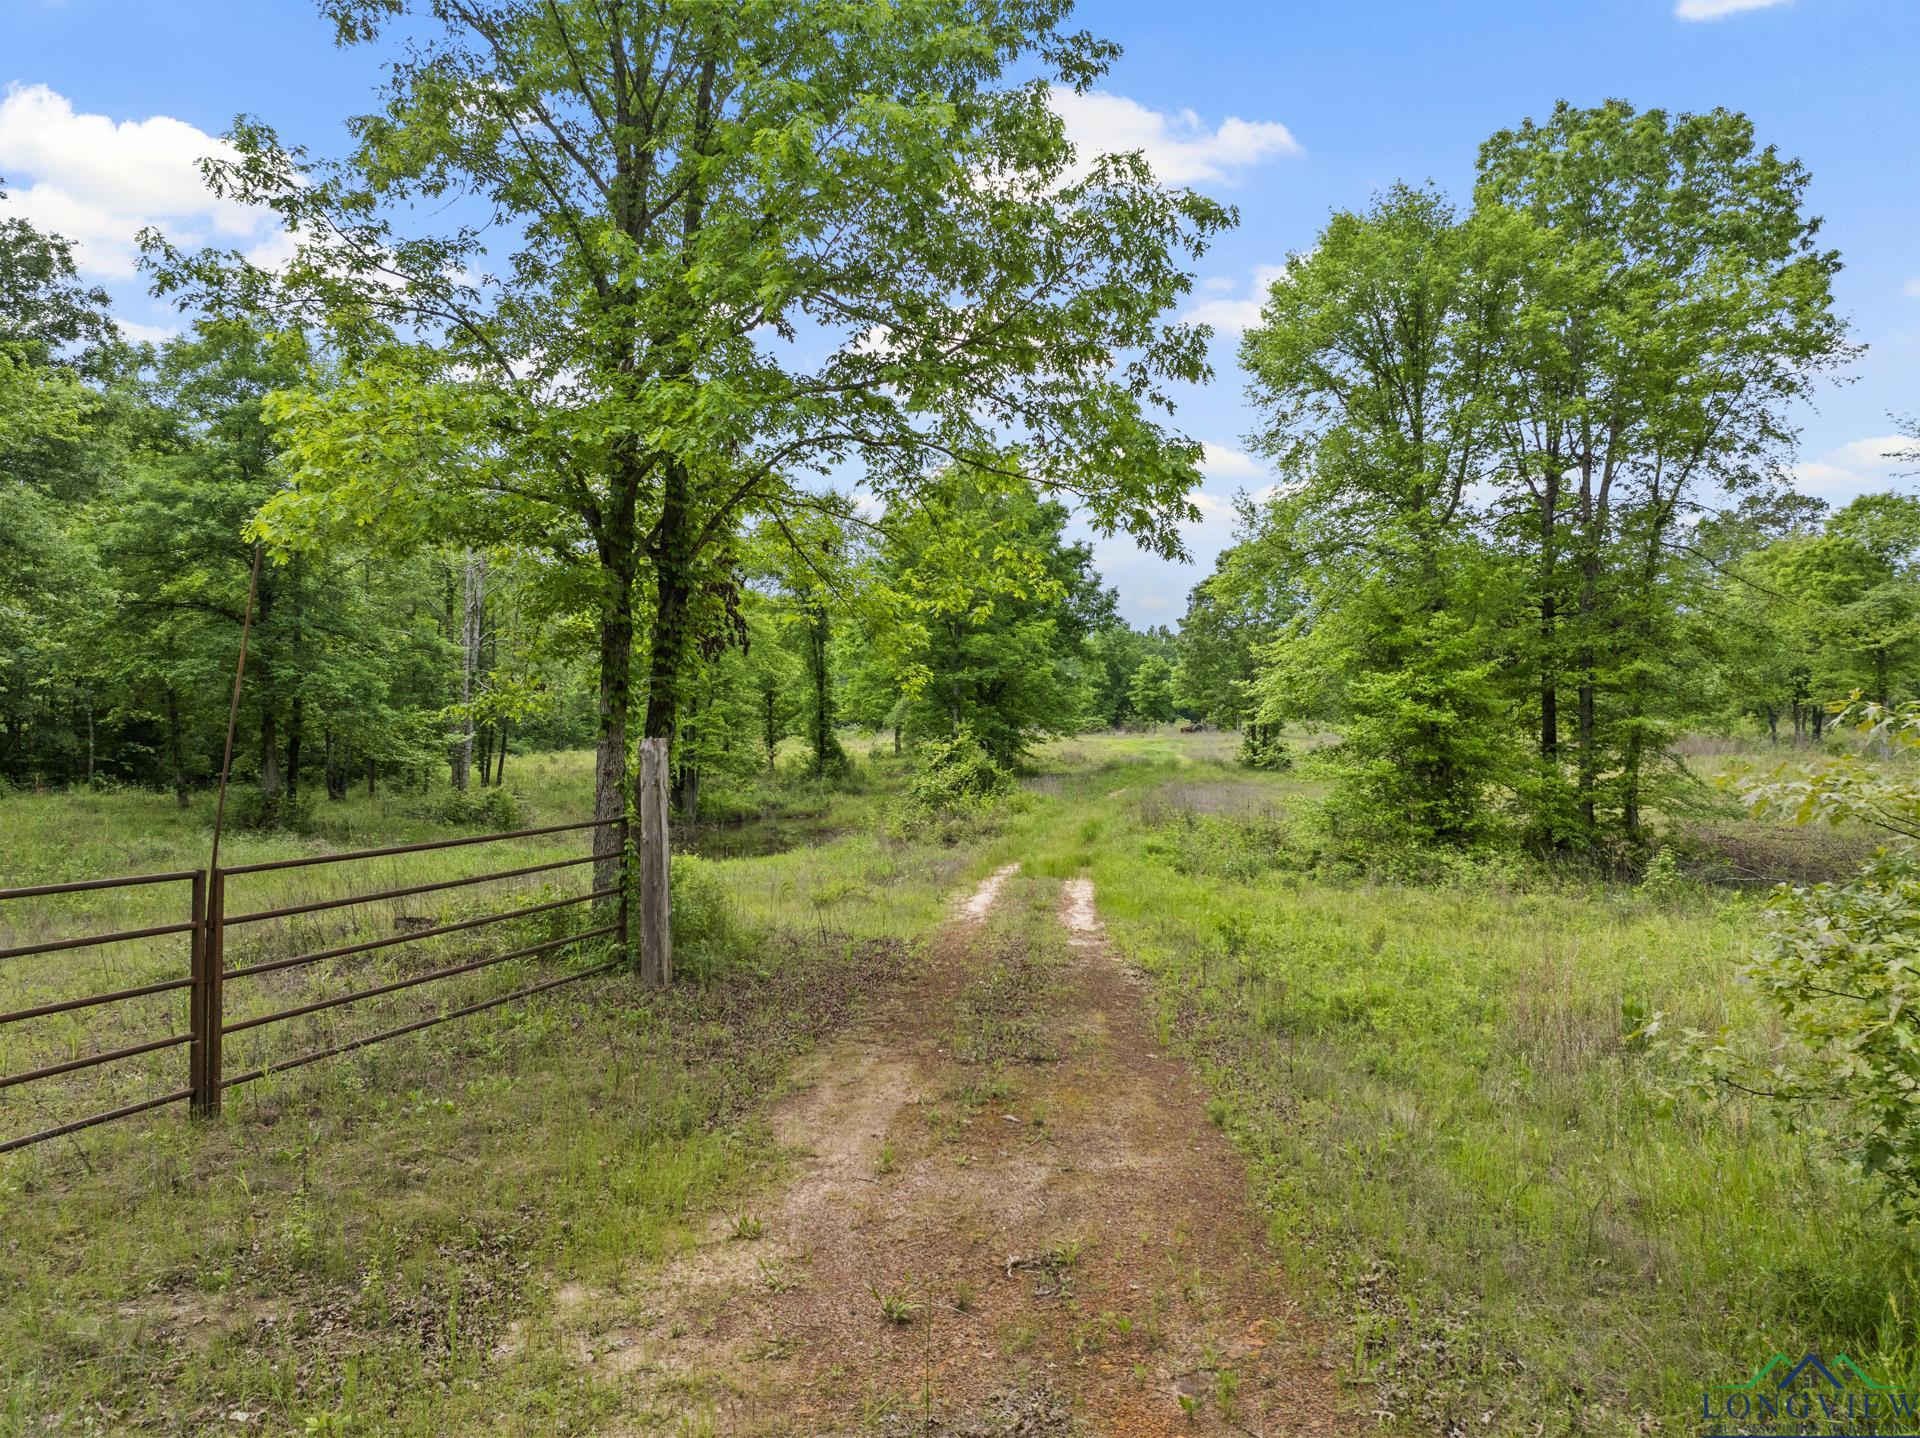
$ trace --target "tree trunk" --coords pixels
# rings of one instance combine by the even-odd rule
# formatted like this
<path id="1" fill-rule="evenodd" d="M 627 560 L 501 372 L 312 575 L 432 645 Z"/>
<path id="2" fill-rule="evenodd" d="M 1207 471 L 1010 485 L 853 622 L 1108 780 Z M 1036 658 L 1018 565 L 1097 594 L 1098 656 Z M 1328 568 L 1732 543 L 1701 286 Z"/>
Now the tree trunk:
<path id="1" fill-rule="evenodd" d="M 377 760 L 370 756 L 367 761 L 366 775 L 367 779 L 367 794 L 370 798 L 375 796 L 377 791 Z"/>
<path id="2" fill-rule="evenodd" d="M 619 822 L 627 817 L 631 795 L 628 720 L 631 707 L 634 627 L 633 601 L 638 558 L 635 528 L 639 475 L 637 465 L 617 462 L 609 476 L 609 498 L 597 539 L 601 570 L 598 726 L 595 766 L 594 819 Z M 625 861 L 616 840 L 619 831 L 610 823 L 597 831 L 597 852 L 607 855 L 594 865 L 594 887 L 600 891 L 621 888 L 625 878 Z"/>
<path id="3" fill-rule="evenodd" d="M 297 798 L 303 740 L 303 699 L 297 695 L 292 702 L 288 729 L 287 752 L 286 791 L 290 801 Z"/>
<path id="4" fill-rule="evenodd" d="M 683 765 L 679 773 L 678 805 L 681 818 L 689 824 L 697 822 L 700 773 L 698 767 L 693 765 Z"/>
<path id="5" fill-rule="evenodd" d="M 167 691 L 167 710 L 169 734 L 169 755 L 172 772 L 172 779 L 177 805 L 184 810 L 188 805 L 188 785 L 184 762 L 183 733 L 178 694 L 170 687 Z"/>
<path id="6" fill-rule="evenodd" d="M 655 609 L 650 633 L 647 700 L 643 739 L 654 746 L 659 806 L 657 816 L 642 812 L 639 881 L 642 887 L 642 971 L 663 983 L 670 974 L 671 941 L 665 927 L 670 918 L 664 900 L 656 905 L 646 898 L 649 884 L 665 885 L 669 867 L 669 838 L 665 800 L 670 748 L 679 716 L 685 656 L 688 642 L 687 605 L 691 591 L 693 553 L 690 478 L 684 464 L 670 458 L 662 468 L 662 510 L 649 551 L 655 585 Z"/>
<path id="7" fill-rule="evenodd" d="M 279 767 L 277 726 L 271 702 L 263 705 L 260 734 L 260 785 L 263 796 L 271 797 L 279 792 L 281 785 L 281 777 Z"/>
<path id="8" fill-rule="evenodd" d="M 498 725 L 498 750 L 493 773 L 493 783 L 496 788 L 501 787 L 504 779 L 504 768 L 508 750 L 509 721 L 503 718 Z"/>
<path id="9" fill-rule="evenodd" d="M 469 787 L 474 751 L 475 727 L 471 706 L 475 695 L 478 667 L 480 662 L 485 583 L 485 556 L 469 548 L 464 555 L 461 584 L 461 665 L 459 685 L 460 721 L 451 760 L 451 780 L 455 790 L 464 791 Z"/>
<path id="10" fill-rule="evenodd" d="M 1557 505 L 1560 481 L 1558 473 L 1550 472 L 1543 477 L 1541 501 L 1540 620 L 1541 658 L 1539 751 L 1544 764 L 1557 768 L 1559 751 L 1557 632 L 1556 560 L 1557 556 Z"/>
<path id="11" fill-rule="evenodd" d="M 631 575 L 610 574 L 606 582 L 621 593 L 604 601 L 600 640 L 600 676 L 595 774 L 595 820 L 616 821 L 625 817 L 629 792 L 627 718 L 630 702 L 633 629 Z M 595 889 L 614 889 L 620 884 L 622 864 L 618 857 L 602 858 L 595 866 Z M 611 851 L 612 827 L 599 830 L 601 852 Z"/>
<path id="12" fill-rule="evenodd" d="M 823 777 L 829 773 L 831 756 L 836 745 L 831 687 L 830 656 L 831 629 L 829 617 L 823 603 L 816 599 L 808 605 L 808 650 L 809 674 L 812 690 L 811 740 L 816 775 Z"/>
<path id="13" fill-rule="evenodd" d="M 672 980 L 672 955 L 668 842 L 668 740 L 651 736 L 642 739 L 639 803 L 641 826 L 641 869 L 639 877 L 642 929 L 641 975 L 644 982 L 664 987 Z"/>
<path id="14" fill-rule="evenodd" d="M 679 724 L 679 736 L 682 741 L 677 745 L 681 758 L 672 773 L 674 800 L 681 818 L 690 823 L 697 819 L 699 770 L 692 756 L 696 730 L 696 712 L 689 712 Z M 697 711 L 697 702 L 691 709 Z"/>
<path id="15" fill-rule="evenodd" d="M 329 726 L 323 734 L 326 793 L 330 803 L 345 800 L 349 783 L 349 747 L 346 740 L 337 736 Z"/>

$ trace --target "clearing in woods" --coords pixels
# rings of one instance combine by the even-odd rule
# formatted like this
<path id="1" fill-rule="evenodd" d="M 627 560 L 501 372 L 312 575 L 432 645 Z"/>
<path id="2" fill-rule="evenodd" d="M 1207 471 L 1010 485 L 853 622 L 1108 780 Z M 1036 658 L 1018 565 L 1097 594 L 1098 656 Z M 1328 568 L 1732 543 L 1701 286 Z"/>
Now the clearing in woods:
<path id="1" fill-rule="evenodd" d="M 1155 1040 L 1137 978 L 1108 952 L 1090 880 L 1023 878 L 1014 864 L 995 871 L 936 934 L 924 965 L 849 1037 L 815 1056 L 771 1121 L 774 1134 L 796 1157 L 784 1181 L 712 1227 L 705 1241 L 617 1293 L 578 1284 L 558 1292 L 552 1318 L 561 1348 L 640 1398 L 640 1432 L 1043 1434 L 1324 1434 L 1354 1431 L 1351 1404 L 1319 1357 L 1318 1333 L 1290 1301 L 1252 1211 L 1243 1162 L 1211 1123 L 1188 1067 Z"/>

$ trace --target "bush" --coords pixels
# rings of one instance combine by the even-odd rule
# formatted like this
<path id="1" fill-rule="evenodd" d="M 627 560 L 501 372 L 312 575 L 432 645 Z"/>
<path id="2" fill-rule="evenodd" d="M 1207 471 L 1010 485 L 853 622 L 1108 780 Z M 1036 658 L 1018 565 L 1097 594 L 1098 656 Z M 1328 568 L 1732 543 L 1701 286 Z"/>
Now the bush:
<path id="1" fill-rule="evenodd" d="M 691 855 L 675 855 L 672 861 L 670 907 L 675 972 L 697 980 L 710 979 L 738 963 L 747 954 L 749 934 L 725 889 L 709 863 Z"/>
<path id="2" fill-rule="evenodd" d="M 1672 848 L 1662 844 L 1647 863 L 1640 887 L 1643 893 L 1656 900 L 1671 899 L 1687 885 L 1687 879 Z"/>
<path id="3" fill-rule="evenodd" d="M 1155 829 L 1145 845 L 1145 853 L 1166 861 L 1176 872 L 1191 876 L 1206 876 L 1249 882 L 1269 872 L 1287 866 L 1297 851 L 1287 823 L 1277 815 L 1223 816 L 1182 810 L 1178 820 Z"/>
<path id="4" fill-rule="evenodd" d="M 1844 1160 L 1885 1178 L 1884 1200 L 1910 1222 L 1920 1221 L 1920 1043 L 1915 1040 L 1914 1015 L 1920 1012 L 1920 865 L 1905 846 L 1881 852 L 1849 881 L 1779 888 L 1769 903 L 1769 927 L 1747 976 L 1776 1012 L 1784 1039 L 1761 1052 L 1726 1030 L 1716 1035 L 1689 1034 L 1712 1080 L 1764 1095 L 1781 1106 L 1786 1121 Z M 1840 756 L 1801 774 L 1782 770 L 1745 794 L 1755 812 L 1786 811 L 1798 821 L 1862 822 L 1907 839 L 1920 834 L 1920 781 L 1910 765 L 1870 761 L 1859 753 Z M 1837 720 L 1889 745 L 1920 748 L 1920 703 L 1892 709 L 1856 702 Z"/>
<path id="5" fill-rule="evenodd" d="M 521 802 L 514 790 L 473 786 L 463 791 L 450 788 L 430 794 L 424 801 L 408 810 L 411 816 L 460 827 L 475 827 L 493 831 L 513 830 L 521 826 Z"/>
<path id="6" fill-rule="evenodd" d="M 284 786 L 269 795 L 254 787 L 229 791 L 225 815 L 226 823 L 236 830 L 259 832 L 279 831 L 306 834 L 314 829 L 314 805 L 310 792 L 304 791 L 292 796 Z"/>
<path id="7" fill-rule="evenodd" d="M 1010 772 L 995 762 L 964 725 L 950 740 L 928 742 L 920 747 L 914 772 L 907 786 L 908 802 L 928 815 L 976 813 L 989 807 L 1013 786 Z"/>
<path id="8" fill-rule="evenodd" d="M 1015 794 L 1011 772 L 997 763 L 964 725 L 952 738 L 925 742 L 917 748 L 904 796 L 889 812 L 887 829 L 896 837 L 914 836 L 951 844 L 980 831 L 989 819 Z"/>
<path id="9" fill-rule="evenodd" d="M 1279 725 L 1250 722 L 1244 730 L 1238 753 L 1238 762 L 1245 767 L 1267 771 L 1279 771 L 1291 768 L 1293 761 L 1292 755 L 1283 741 Z"/>

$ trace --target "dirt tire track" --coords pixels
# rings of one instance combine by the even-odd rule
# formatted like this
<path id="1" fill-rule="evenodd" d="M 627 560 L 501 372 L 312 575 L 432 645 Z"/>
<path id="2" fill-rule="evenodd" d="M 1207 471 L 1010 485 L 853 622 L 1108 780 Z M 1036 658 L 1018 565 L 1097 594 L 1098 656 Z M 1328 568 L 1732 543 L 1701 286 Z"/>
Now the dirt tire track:
<path id="1" fill-rule="evenodd" d="M 999 871 L 936 937 L 928 963 L 848 1040 L 815 1058 L 773 1118 L 774 1135 L 796 1153 L 789 1178 L 757 1204 L 758 1238 L 739 1239 L 730 1218 L 702 1246 L 658 1273 L 619 1326 L 606 1326 L 604 1295 L 569 1290 L 557 1307 L 578 1361 L 618 1375 L 648 1419 L 636 1432 L 688 1430 L 748 1434 L 1060 1433 L 1067 1428 L 978 1421 L 1012 1394 L 1046 1394 L 1049 1411 L 1064 1397 L 1086 1433 L 1106 1435 L 1359 1433 L 1360 1424 L 1319 1354 L 1319 1335 L 1289 1300 L 1250 1203 L 1243 1164 L 1205 1116 L 1190 1070 L 1155 1044 L 1139 979 L 1108 950 L 1086 880 L 1063 886 L 1056 912 L 1071 941 L 1053 962 L 1058 1061 L 1017 1067 L 1018 1098 L 982 1101 L 984 1070 L 952 1055 L 955 1014 L 993 949 L 985 915 L 1014 874 Z M 890 1322 L 881 1300 L 904 1305 Z"/>

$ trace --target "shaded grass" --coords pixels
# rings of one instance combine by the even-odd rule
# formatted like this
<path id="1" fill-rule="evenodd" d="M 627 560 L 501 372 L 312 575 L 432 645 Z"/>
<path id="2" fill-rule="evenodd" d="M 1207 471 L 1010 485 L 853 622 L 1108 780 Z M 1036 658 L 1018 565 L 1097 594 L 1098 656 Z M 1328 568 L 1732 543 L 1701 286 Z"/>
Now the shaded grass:
<path id="1" fill-rule="evenodd" d="M 232 1091 L 224 1121 L 204 1126 L 167 1111 L 0 1159 L 0 1431 L 200 1432 L 245 1413 L 249 1432 L 581 1432 L 624 1412 L 619 1387 L 580 1368 L 550 1322 L 550 1290 L 576 1278 L 618 1292 L 778 1166 L 758 1116 L 793 1058 L 834 1031 L 912 962 L 900 939 L 942 914 L 947 885 L 978 860 L 962 848 L 924 854 L 884 840 L 876 823 L 817 849 L 726 861 L 679 860 L 695 907 L 680 909 L 686 982 L 661 996 L 617 974 Z M 77 865 L 187 864 L 205 835 L 164 805 L 123 793 L 9 800 L 0 815 L 8 843 L 26 850 L 63 824 L 83 838 Z M 450 962 L 465 952 L 452 937 L 279 975 L 234 1003 L 284 1003 Z M 545 859 L 551 841 L 526 840 L 475 864 L 472 849 L 440 851 L 342 887 L 348 892 Z M 386 999 L 308 1019 L 287 1041 L 302 1047 L 407 1018 Z M 567 818 L 590 782 L 586 755 L 520 767 L 553 774 L 556 798 L 529 806 L 528 824 Z M 402 914 L 387 912 L 339 930 L 289 926 L 229 962 L 382 931 Z M 335 868 L 296 872 L 306 889 L 270 876 L 236 908 L 326 898 Z M 236 862 L 327 850 L 326 837 L 275 835 L 235 839 L 226 852 Z M 483 886 L 434 897 L 436 922 L 465 906 L 525 902 L 538 892 Z M 515 962 L 473 977 L 503 989 L 563 967 Z M 879 814 L 886 776 L 842 802 L 842 820 Z M 355 837 L 358 844 L 439 837 L 396 812 L 391 829 Z M 425 1012 L 470 996 L 461 980 L 419 988 Z M 105 1029 L 94 1024 L 38 1041 L 106 1047 Z M 510 937 L 486 930 L 491 947 L 534 940 L 543 917 Z M 0 969 L 0 1007 L 17 1000 L 19 978 Z M 118 1069 L 120 1089 L 163 1075 Z M 101 925 L 144 922 L 131 907 Z"/>
<path id="2" fill-rule="evenodd" d="M 267 1431 L 544 1433 L 589 1427 L 622 1410 L 620 1389 L 574 1364 L 542 1325 L 552 1286 L 575 1277 L 617 1291 L 686 1241 L 699 1216 L 733 1201 L 775 1161 L 755 1114 L 791 1060 L 842 1026 L 903 961 L 897 943 L 781 941 L 706 983 L 653 994 L 625 975 L 593 982 L 589 993 L 532 1001 L 237 1093 L 220 1125 L 112 1126 L 79 1145 L 37 1150 L 0 1168 L 0 1201 L 10 1216 L 0 1255 L 0 1433 L 79 1430 L 199 1433 L 241 1411 Z"/>

